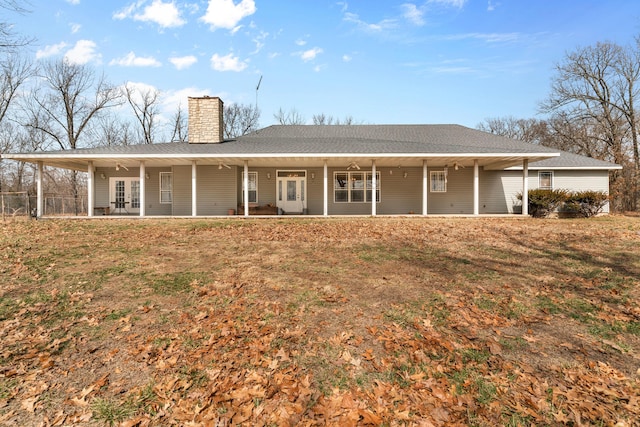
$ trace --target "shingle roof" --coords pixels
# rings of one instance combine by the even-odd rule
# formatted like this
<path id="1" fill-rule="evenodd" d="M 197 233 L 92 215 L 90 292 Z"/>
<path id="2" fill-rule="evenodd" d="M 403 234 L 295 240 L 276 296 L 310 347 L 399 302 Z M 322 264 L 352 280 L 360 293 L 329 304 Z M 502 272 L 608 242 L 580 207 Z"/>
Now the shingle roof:
<path id="1" fill-rule="evenodd" d="M 532 163 L 528 166 L 532 169 L 605 169 L 609 170 L 616 169 L 622 169 L 622 167 L 613 163 L 567 152 L 560 151 L 560 156 L 546 159 Z"/>
<path id="2" fill-rule="evenodd" d="M 406 154 L 450 153 L 454 154 L 467 153 L 553 153 L 558 151 L 544 147 L 502 137 L 457 125 L 293 125 L 274 125 L 235 139 L 216 144 L 163 143 L 122 146 L 108 146 L 62 151 L 57 151 L 61 153 L 83 155 L 113 154 L 117 155 L 190 154 L 278 154 L 351 153 L 355 154 L 386 153 Z"/>
<path id="3" fill-rule="evenodd" d="M 275 158 L 280 155 L 301 158 L 307 157 L 352 155 L 356 156 L 379 155 L 420 157 L 452 155 L 485 156 L 497 155 L 517 157 L 524 154 L 536 158 L 558 155 L 559 150 L 507 138 L 458 125 L 273 125 L 241 137 L 219 143 L 200 144 L 178 143 L 164 143 L 121 146 L 107 146 L 36 153 L 11 154 L 5 157 L 21 160 L 39 157 L 89 158 L 95 156 L 131 158 L 175 157 L 190 158 L 201 156 L 211 158 L 217 156 L 221 158 L 270 156 Z M 601 168 L 616 169 L 618 165 L 568 153 L 562 153 L 561 157 L 554 157 L 531 163 L 531 167 L 560 168 Z"/>

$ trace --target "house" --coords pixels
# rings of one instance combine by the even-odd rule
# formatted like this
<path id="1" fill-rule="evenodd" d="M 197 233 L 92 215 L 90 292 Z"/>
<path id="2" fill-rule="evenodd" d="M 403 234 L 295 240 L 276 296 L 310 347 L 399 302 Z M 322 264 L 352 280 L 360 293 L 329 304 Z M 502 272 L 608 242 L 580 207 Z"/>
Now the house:
<path id="1" fill-rule="evenodd" d="M 275 214 L 336 215 L 464 214 L 469 215 L 527 213 L 527 203 L 519 204 L 516 196 L 532 188 L 563 188 L 571 190 L 609 190 L 609 170 L 620 169 L 618 165 L 502 137 L 457 125 L 375 125 L 271 126 L 232 140 L 223 140 L 223 101 L 216 97 L 189 97 L 189 142 L 90 148 L 60 151 L 4 154 L 4 158 L 34 163 L 38 165 L 38 217 L 43 214 L 42 187 L 42 168 L 48 166 L 87 172 L 89 217 L 99 214 L 153 216 L 216 216 L 236 213 L 247 216 L 259 206 L 270 206 Z"/>

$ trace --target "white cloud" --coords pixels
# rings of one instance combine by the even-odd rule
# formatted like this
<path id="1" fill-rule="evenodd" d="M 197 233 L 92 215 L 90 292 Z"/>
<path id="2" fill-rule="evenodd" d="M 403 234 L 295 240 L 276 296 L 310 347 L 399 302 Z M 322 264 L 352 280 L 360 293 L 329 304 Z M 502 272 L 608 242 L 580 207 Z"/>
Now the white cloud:
<path id="1" fill-rule="evenodd" d="M 162 28 L 180 27 L 187 22 L 181 17 L 181 13 L 174 1 L 168 2 L 164 2 L 161 0 L 154 0 L 151 4 L 144 7 L 145 0 L 141 0 L 127 6 L 113 15 L 113 18 L 119 20 L 131 18 L 137 21 L 157 23 Z"/>
<path id="2" fill-rule="evenodd" d="M 190 56 L 177 57 L 173 57 L 169 58 L 169 61 L 174 65 L 177 70 L 180 70 L 188 68 L 194 64 L 198 61 L 196 57 L 192 55 L 188 55 Z"/>
<path id="3" fill-rule="evenodd" d="M 182 89 L 171 91 L 163 92 L 161 103 L 162 104 L 164 113 L 170 116 L 175 114 L 179 107 L 182 109 L 183 114 L 187 114 L 188 102 L 188 97 L 217 96 L 226 101 L 230 98 L 227 93 L 220 94 L 216 94 L 212 91 L 208 89 L 203 89 L 195 87 L 187 87 Z"/>
<path id="4" fill-rule="evenodd" d="M 443 40 L 457 40 L 474 39 L 484 41 L 488 43 L 503 43 L 514 42 L 520 40 L 523 36 L 519 33 L 462 33 L 460 34 L 455 34 L 442 37 Z"/>
<path id="5" fill-rule="evenodd" d="M 96 52 L 96 43 L 90 40 L 79 40 L 71 49 L 66 52 L 64 58 L 71 63 L 78 64 L 86 64 L 93 61 L 100 62 L 101 58 L 100 54 Z"/>
<path id="6" fill-rule="evenodd" d="M 255 50 L 250 54 L 256 54 L 262 50 L 262 49 L 265 45 L 265 41 L 269 35 L 269 33 L 268 32 L 260 31 L 260 33 L 252 39 L 256 46 Z"/>
<path id="7" fill-rule="evenodd" d="M 488 11 L 490 12 L 495 10 L 500 4 L 499 2 L 495 2 L 490 0 L 488 1 L 487 10 Z"/>
<path id="8" fill-rule="evenodd" d="M 211 58 L 211 66 L 214 70 L 219 71 L 234 71 L 239 72 L 244 70 L 248 66 L 247 63 L 242 61 L 231 53 L 225 56 L 219 56 L 218 54 L 214 54 Z"/>
<path id="9" fill-rule="evenodd" d="M 66 0 L 68 4 L 76 5 L 80 4 L 80 0 Z"/>
<path id="10" fill-rule="evenodd" d="M 342 57 L 343 62 L 350 62 L 352 60 L 352 56 L 348 55 L 349 54 L 344 54 Z"/>
<path id="11" fill-rule="evenodd" d="M 36 52 L 36 59 L 44 58 L 56 55 L 61 53 L 63 49 L 67 47 L 67 43 L 63 42 L 56 44 L 52 45 L 48 45 L 41 49 Z"/>
<path id="12" fill-rule="evenodd" d="M 295 44 L 299 46 L 303 46 L 307 44 L 306 40 L 301 39 L 297 39 L 295 42 Z"/>
<path id="13" fill-rule="evenodd" d="M 315 59 L 319 54 L 323 53 L 323 49 L 321 48 L 316 47 L 299 53 L 299 55 L 303 61 L 307 62 Z"/>
<path id="14" fill-rule="evenodd" d="M 217 28 L 221 28 L 238 31 L 238 24 L 242 19 L 255 13 L 256 9 L 254 0 L 242 0 L 236 5 L 233 0 L 209 0 L 208 6 L 205 14 L 199 19 L 210 25 L 213 31 Z"/>
<path id="15" fill-rule="evenodd" d="M 466 4 L 467 0 L 429 0 L 428 3 L 432 3 L 439 4 L 445 6 L 453 7 L 461 9 Z"/>
<path id="16" fill-rule="evenodd" d="M 161 63 L 153 57 L 140 57 L 136 56 L 134 52 L 130 52 L 122 58 L 114 59 L 110 61 L 109 65 L 117 65 L 127 67 L 157 67 L 161 66 Z"/>
<path id="17" fill-rule="evenodd" d="M 424 11 L 420 9 L 414 4 L 408 3 L 404 3 L 401 7 L 403 11 L 403 17 L 408 21 L 414 24 L 414 25 L 421 26 L 425 24 L 424 17 Z"/>
<path id="18" fill-rule="evenodd" d="M 387 30 L 392 29 L 397 27 L 397 20 L 393 19 L 384 19 L 377 23 L 368 23 L 360 19 L 358 15 L 350 12 L 345 13 L 343 18 L 346 22 L 350 22 L 355 24 L 362 30 L 368 32 L 378 33 Z"/>
<path id="19" fill-rule="evenodd" d="M 70 25 L 72 34 L 78 33 L 83 25 L 76 23 L 71 23 Z"/>

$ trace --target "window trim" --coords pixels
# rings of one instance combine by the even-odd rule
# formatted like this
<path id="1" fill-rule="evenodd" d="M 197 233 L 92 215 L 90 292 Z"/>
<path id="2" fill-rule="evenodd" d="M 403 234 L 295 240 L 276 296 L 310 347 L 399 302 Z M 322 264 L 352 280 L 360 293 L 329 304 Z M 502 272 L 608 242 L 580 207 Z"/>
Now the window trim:
<path id="1" fill-rule="evenodd" d="M 538 174 L 538 187 L 539 189 L 548 190 L 553 190 L 554 186 L 554 175 L 553 171 L 539 171 Z M 549 186 L 543 186 L 542 183 L 542 175 L 545 174 L 549 176 L 549 180 L 550 184 Z"/>
<path id="2" fill-rule="evenodd" d="M 159 172 L 159 204 L 173 204 L 173 179 L 172 172 Z M 169 189 L 163 189 L 163 176 L 169 176 Z M 163 201 L 163 193 L 168 194 L 169 196 L 169 201 Z"/>
<path id="3" fill-rule="evenodd" d="M 447 174 L 445 170 L 435 170 L 430 172 L 430 182 L 429 189 L 431 193 L 447 193 Z M 442 182 L 442 189 L 438 189 L 434 187 L 434 184 Z"/>
<path id="4" fill-rule="evenodd" d="M 333 182 L 334 188 L 333 193 L 334 197 L 333 202 L 337 204 L 350 203 L 371 203 L 371 194 L 373 189 L 372 180 L 372 171 L 333 171 Z M 376 171 L 376 203 L 381 203 L 381 175 L 380 171 Z M 362 175 L 364 180 L 362 188 L 353 189 L 351 183 L 352 181 L 352 175 Z M 344 188 L 336 186 L 337 176 L 339 174 L 347 176 L 347 181 Z M 338 190 L 343 191 L 347 190 L 347 200 L 337 200 L 336 195 Z M 360 192 L 361 190 L 363 194 L 362 200 L 358 200 L 356 201 L 352 200 L 352 190 Z"/>
<path id="5" fill-rule="evenodd" d="M 251 190 L 250 187 L 248 191 L 249 193 L 249 204 L 253 203 L 257 204 L 259 199 L 258 196 L 258 172 L 256 171 L 250 171 L 248 172 L 249 178 L 249 188 L 252 181 L 251 178 L 253 176 L 256 178 L 254 179 L 255 185 L 255 190 Z M 242 177 L 242 183 L 241 200 L 244 205 L 244 185 L 245 175 L 243 172 Z M 251 201 L 251 195 L 252 191 L 255 192 L 255 201 Z"/>

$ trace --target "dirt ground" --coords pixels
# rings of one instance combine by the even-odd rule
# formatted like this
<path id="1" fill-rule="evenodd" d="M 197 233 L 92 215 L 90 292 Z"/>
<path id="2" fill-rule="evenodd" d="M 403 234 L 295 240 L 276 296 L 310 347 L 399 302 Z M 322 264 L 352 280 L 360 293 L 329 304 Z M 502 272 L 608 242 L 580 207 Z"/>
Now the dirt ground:
<path id="1" fill-rule="evenodd" d="M 88 425 L 189 425 L 194 426 L 259 425 L 419 425 L 423 426 L 640 425 L 640 217 L 610 216 L 590 219 L 438 218 L 245 219 L 85 220 L 13 221 L 0 222 L 0 426 Z"/>

